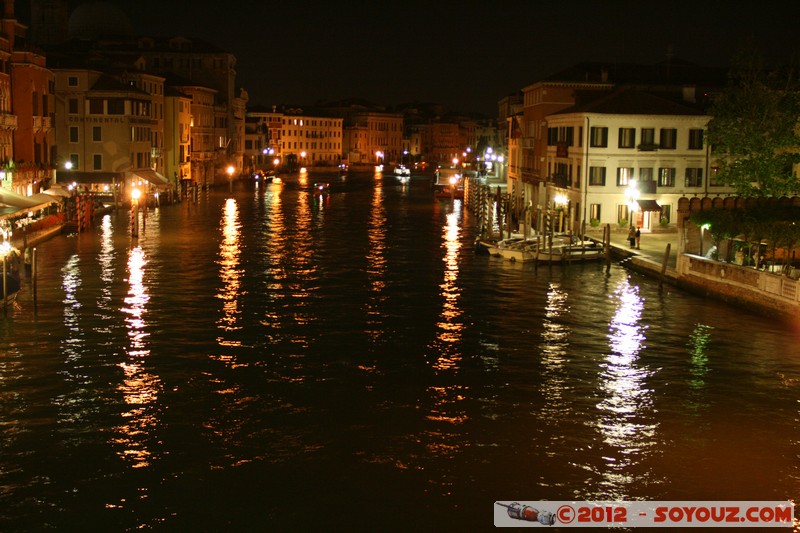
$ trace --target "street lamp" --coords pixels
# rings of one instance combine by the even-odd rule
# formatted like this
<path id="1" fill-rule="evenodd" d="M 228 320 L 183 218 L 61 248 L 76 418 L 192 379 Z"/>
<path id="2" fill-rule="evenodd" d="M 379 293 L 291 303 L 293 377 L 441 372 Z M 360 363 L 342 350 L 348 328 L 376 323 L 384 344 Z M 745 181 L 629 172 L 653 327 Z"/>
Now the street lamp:
<path id="1" fill-rule="evenodd" d="M 634 219 L 635 214 L 637 213 L 639 208 L 638 201 L 640 194 L 638 190 L 636 180 L 631 179 L 625 191 L 625 195 L 627 199 L 630 213 L 630 226 L 634 226 L 636 222 Z"/>
<path id="2" fill-rule="evenodd" d="M 229 165 L 227 168 L 227 172 L 229 177 L 229 190 L 232 194 L 232 179 L 235 169 L 233 165 Z"/>

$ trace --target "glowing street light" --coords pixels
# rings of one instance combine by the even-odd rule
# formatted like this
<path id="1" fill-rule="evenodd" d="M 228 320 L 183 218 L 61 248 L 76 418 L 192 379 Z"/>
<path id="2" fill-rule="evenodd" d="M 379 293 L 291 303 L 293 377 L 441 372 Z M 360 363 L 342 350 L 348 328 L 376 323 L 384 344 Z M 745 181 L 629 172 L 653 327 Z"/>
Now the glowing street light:
<path id="1" fill-rule="evenodd" d="M 639 206 L 638 201 L 640 194 L 638 190 L 636 180 L 631 179 L 625 191 L 625 195 L 627 199 L 629 208 L 631 215 L 630 225 L 633 226 L 636 222 L 633 217 L 638 210 Z"/>
<path id="2" fill-rule="evenodd" d="M 229 177 L 229 191 L 232 192 L 232 180 L 235 169 L 233 165 L 229 165 L 227 168 L 227 172 Z"/>

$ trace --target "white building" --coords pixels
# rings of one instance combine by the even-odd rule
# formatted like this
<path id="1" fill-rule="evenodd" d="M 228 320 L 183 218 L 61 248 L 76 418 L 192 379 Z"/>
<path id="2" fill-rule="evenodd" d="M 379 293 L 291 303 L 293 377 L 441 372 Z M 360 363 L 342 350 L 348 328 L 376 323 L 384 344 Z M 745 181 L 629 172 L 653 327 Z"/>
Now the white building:
<path id="1" fill-rule="evenodd" d="M 609 91 L 594 92 L 584 101 L 547 117 L 546 184 L 544 209 L 556 209 L 565 214 L 563 229 L 579 230 L 581 224 L 611 224 L 613 228 L 632 224 L 646 231 L 664 224 L 675 226 L 678 198 L 697 196 L 726 196 L 733 193 L 732 189 L 715 181 L 715 170 L 705 138 L 705 130 L 710 118 L 699 106 L 694 105 L 691 91 L 685 92 L 683 101 L 662 95 L 632 88 L 622 88 Z"/>

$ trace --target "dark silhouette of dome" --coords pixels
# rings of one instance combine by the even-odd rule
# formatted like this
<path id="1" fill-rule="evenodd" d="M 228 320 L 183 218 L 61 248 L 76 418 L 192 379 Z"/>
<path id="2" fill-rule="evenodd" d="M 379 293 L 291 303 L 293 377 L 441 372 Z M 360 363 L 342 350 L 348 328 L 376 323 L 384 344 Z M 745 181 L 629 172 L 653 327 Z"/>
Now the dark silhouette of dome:
<path id="1" fill-rule="evenodd" d="M 77 39 L 94 39 L 104 36 L 132 36 L 133 32 L 131 24 L 126 14 L 117 6 L 108 2 L 94 0 L 90 2 L 84 3 L 75 8 L 70 16 L 68 24 L 68 33 L 70 38 Z"/>

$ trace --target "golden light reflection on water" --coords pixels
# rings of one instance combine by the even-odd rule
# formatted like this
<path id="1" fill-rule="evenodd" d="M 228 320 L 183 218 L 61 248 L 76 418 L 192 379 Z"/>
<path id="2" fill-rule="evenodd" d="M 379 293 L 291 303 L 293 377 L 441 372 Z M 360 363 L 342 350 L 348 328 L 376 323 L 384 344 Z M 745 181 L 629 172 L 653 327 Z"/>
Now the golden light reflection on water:
<path id="1" fill-rule="evenodd" d="M 370 284 L 371 298 L 367 304 L 368 328 L 367 334 L 373 342 L 378 341 L 384 330 L 380 325 L 385 311 L 380 307 L 386 298 L 384 291 L 386 284 L 385 280 L 387 267 L 385 255 L 386 243 L 386 224 L 387 220 L 383 203 L 383 189 L 381 181 L 376 181 L 374 186 L 367 232 L 369 243 L 369 250 L 366 256 L 367 264 L 367 276 Z"/>
<path id="2" fill-rule="evenodd" d="M 569 344 L 570 329 L 564 322 L 564 317 L 569 313 L 568 294 L 556 283 L 551 283 L 548 291 L 543 324 L 542 341 L 540 346 L 543 369 L 541 383 L 545 404 L 543 410 L 545 416 L 563 414 L 563 406 L 564 394 L 568 389 L 567 375 L 565 371 L 565 365 Z"/>
<path id="3" fill-rule="evenodd" d="M 127 359 L 119 364 L 124 376 L 118 388 L 128 409 L 122 413 L 123 423 L 115 428 L 118 436 L 110 441 L 123 449 L 117 453 L 135 468 L 145 467 L 150 464 L 151 452 L 148 446 L 148 440 L 158 424 L 157 409 L 157 401 L 161 386 L 160 378 L 147 370 L 146 360 L 150 353 L 146 321 L 147 305 L 150 299 L 145 281 L 145 266 L 147 262 L 143 249 L 138 246 L 130 250 L 128 260 L 128 275 L 129 289 L 121 311 L 127 315 L 125 319 L 129 341 L 127 352 Z"/>
<path id="4" fill-rule="evenodd" d="M 617 306 L 609 326 L 609 346 L 611 350 L 601 365 L 600 389 L 606 396 L 597 406 L 600 412 L 597 427 L 611 452 L 605 458 L 607 468 L 603 475 L 611 497 L 623 497 L 627 494 L 624 487 L 634 482 L 633 467 L 638 464 L 648 449 L 656 444 L 655 437 L 656 424 L 649 421 L 652 416 L 652 392 L 647 388 L 646 379 L 653 373 L 639 362 L 639 355 L 644 345 L 646 328 L 642 323 L 644 300 L 640 297 L 638 287 L 631 285 L 627 279 L 621 282 L 611 296 Z"/>
<path id="5" fill-rule="evenodd" d="M 461 246 L 460 237 L 459 212 L 455 210 L 447 215 L 442 237 L 445 253 L 443 258 L 444 266 L 443 281 L 440 285 L 440 293 L 443 298 L 442 308 L 437 326 L 439 331 L 437 337 L 437 344 L 438 356 L 433 368 L 439 370 L 445 370 L 457 368 L 462 356 L 457 346 L 462 336 L 464 325 L 459 320 L 463 313 L 459 306 L 460 288 L 458 283 L 459 265 L 458 257 Z"/>
<path id="6" fill-rule="evenodd" d="M 240 341 L 224 337 L 225 333 L 241 329 L 239 322 L 241 311 L 239 307 L 239 299 L 241 295 L 241 282 L 240 257 L 241 256 L 239 210 L 237 202 L 232 198 L 228 198 L 225 202 L 221 224 L 222 239 L 220 245 L 218 264 L 220 278 L 223 284 L 216 296 L 222 303 L 222 315 L 217 321 L 218 328 L 224 333 L 217 340 L 221 346 L 240 346 Z"/>

